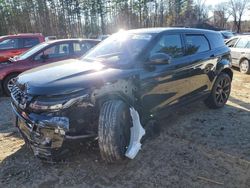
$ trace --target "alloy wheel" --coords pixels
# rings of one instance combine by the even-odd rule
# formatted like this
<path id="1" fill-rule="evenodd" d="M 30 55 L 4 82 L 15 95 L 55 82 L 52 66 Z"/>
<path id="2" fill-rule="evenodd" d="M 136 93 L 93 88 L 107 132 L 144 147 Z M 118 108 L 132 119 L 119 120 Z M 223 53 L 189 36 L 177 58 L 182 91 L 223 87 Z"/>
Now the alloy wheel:
<path id="1" fill-rule="evenodd" d="M 15 81 L 15 77 L 13 78 L 12 78 L 8 81 L 7 85 L 8 91 L 9 89 L 10 93 L 14 85 Z"/>
<path id="2" fill-rule="evenodd" d="M 225 79 L 221 79 L 218 84 L 216 88 L 215 93 L 216 100 L 219 105 L 221 105 L 225 103 L 226 103 L 227 100 L 229 96 L 230 92 L 230 81 L 228 79 L 224 78 Z"/>
<path id="3" fill-rule="evenodd" d="M 249 69 L 249 61 L 247 60 L 243 60 L 240 64 L 240 71 L 243 73 L 247 73 Z"/>

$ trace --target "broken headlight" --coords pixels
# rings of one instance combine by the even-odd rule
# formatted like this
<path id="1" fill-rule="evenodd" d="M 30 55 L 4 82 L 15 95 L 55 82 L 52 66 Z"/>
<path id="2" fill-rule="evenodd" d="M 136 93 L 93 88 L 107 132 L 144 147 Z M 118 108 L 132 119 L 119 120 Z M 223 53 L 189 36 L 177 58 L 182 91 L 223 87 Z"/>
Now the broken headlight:
<path id="1" fill-rule="evenodd" d="M 57 98 L 53 97 L 45 99 L 39 98 L 38 98 L 34 101 L 30 103 L 29 107 L 34 110 L 37 111 L 47 111 L 45 110 L 52 111 L 56 111 L 67 108 L 77 103 L 87 99 L 89 96 L 88 94 L 84 94 L 84 95 L 72 98 L 67 98 L 63 97 L 61 98 Z"/>

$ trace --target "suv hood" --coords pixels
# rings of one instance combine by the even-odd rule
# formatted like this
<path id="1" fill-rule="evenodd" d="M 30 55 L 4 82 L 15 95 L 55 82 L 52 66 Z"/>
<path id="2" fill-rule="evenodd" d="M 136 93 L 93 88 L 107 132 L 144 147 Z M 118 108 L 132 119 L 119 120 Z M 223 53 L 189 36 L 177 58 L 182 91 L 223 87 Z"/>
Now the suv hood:
<path id="1" fill-rule="evenodd" d="M 66 60 L 38 67 L 25 72 L 20 75 L 17 80 L 17 85 L 25 85 L 27 89 L 27 93 L 33 95 L 57 95 L 66 94 L 89 88 L 97 85 L 102 84 L 106 81 L 112 81 L 112 79 L 117 79 L 125 72 L 120 69 L 110 68 L 100 63 L 96 62 L 93 63 L 80 61 L 75 59 Z"/>

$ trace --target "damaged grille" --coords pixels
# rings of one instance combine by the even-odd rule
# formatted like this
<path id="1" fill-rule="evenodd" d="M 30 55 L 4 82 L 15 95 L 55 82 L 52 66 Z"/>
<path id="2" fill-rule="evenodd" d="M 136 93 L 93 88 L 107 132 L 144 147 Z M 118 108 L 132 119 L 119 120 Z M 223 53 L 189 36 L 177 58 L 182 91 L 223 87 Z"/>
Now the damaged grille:
<path id="1" fill-rule="evenodd" d="M 11 90 L 11 96 L 14 103 L 22 109 L 25 109 L 26 107 L 26 106 L 28 99 L 28 95 L 26 91 L 25 86 L 22 91 L 17 85 L 14 85 L 12 89 Z"/>

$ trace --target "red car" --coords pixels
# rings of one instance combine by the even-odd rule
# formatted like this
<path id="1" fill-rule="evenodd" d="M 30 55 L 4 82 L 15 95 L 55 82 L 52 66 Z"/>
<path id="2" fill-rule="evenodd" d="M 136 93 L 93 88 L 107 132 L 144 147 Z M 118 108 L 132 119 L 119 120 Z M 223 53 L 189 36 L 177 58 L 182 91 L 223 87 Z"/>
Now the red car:
<path id="1" fill-rule="evenodd" d="M 33 33 L 27 34 L 19 34 L 15 35 L 1 36 L 0 39 L 0 62 L 6 62 L 10 58 L 21 54 L 29 49 L 34 46 L 45 41 L 45 37 L 41 34 L 39 33 L 31 34 Z"/>
<path id="2" fill-rule="evenodd" d="M 20 55 L 9 59 L 8 62 L 0 63 L 0 84 L 1 88 L 8 97 L 10 95 L 10 91 L 13 85 L 13 82 L 16 76 L 22 72 L 35 67 L 50 63 L 72 58 L 78 58 L 88 51 L 91 48 L 100 42 L 99 40 L 87 39 L 63 39 L 59 40 L 55 40 L 42 43 L 34 47 Z"/>

